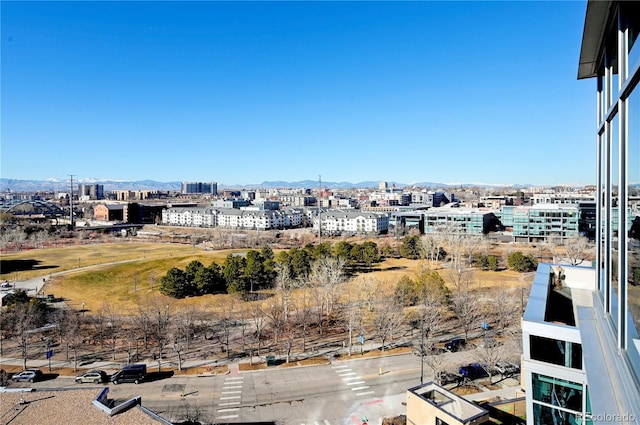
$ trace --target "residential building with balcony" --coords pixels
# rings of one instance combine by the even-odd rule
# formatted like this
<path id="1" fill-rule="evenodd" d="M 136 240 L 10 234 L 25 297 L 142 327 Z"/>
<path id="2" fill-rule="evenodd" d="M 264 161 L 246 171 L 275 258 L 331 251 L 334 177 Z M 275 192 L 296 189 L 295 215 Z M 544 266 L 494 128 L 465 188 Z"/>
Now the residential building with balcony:
<path id="1" fill-rule="evenodd" d="M 317 230 L 319 225 L 323 233 L 331 235 L 349 234 L 370 235 L 375 235 L 385 233 L 389 230 L 389 218 L 388 214 L 381 214 L 370 212 L 329 210 L 320 215 L 321 219 L 319 222 L 317 214 L 313 218 L 313 228 Z"/>
<path id="2" fill-rule="evenodd" d="M 513 230 L 513 234 L 515 241 L 528 242 L 544 241 L 555 238 L 563 240 L 576 235 L 579 233 L 579 224 L 580 214 L 577 206 L 558 204 L 538 204 L 534 206 L 523 206 L 513 208 L 511 213 Z"/>

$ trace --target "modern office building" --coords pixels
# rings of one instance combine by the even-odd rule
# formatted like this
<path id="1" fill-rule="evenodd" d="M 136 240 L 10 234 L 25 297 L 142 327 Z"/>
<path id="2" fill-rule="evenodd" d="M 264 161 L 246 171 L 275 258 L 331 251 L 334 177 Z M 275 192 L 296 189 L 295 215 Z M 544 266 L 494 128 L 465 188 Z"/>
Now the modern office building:
<path id="1" fill-rule="evenodd" d="M 523 376 L 527 397 L 527 424 L 640 424 L 640 340 L 638 333 L 640 322 L 640 231 L 634 225 L 638 221 L 631 204 L 640 191 L 640 55 L 640 2 L 589 1 L 587 5 L 578 72 L 578 79 L 594 79 L 596 89 L 597 192 L 596 201 L 596 267 L 586 268 L 541 264 L 537 271 L 523 320 Z"/>
<path id="2" fill-rule="evenodd" d="M 204 194 L 217 195 L 217 182 L 182 182 L 181 187 L 181 194 Z"/>
<path id="3" fill-rule="evenodd" d="M 538 204 L 533 206 L 523 206 L 515 207 L 512 211 L 512 218 L 513 234 L 515 241 L 530 242 L 544 241 L 556 238 L 564 240 L 579 233 L 579 219 L 580 217 L 578 207 L 573 205 L 553 204 Z"/>
<path id="4" fill-rule="evenodd" d="M 495 213 L 486 210 L 442 207 L 430 209 L 422 212 L 424 219 L 424 234 L 440 232 L 447 229 L 454 229 L 463 233 L 480 235 L 487 234 L 492 231 L 496 231 L 501 224 Z"/>

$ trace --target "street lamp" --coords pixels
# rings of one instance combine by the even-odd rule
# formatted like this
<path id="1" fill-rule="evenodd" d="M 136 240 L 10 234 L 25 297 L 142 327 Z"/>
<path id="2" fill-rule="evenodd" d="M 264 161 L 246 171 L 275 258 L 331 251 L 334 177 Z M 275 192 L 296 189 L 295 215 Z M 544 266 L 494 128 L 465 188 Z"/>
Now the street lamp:
<path id="1" fill-rule="evenodd" d="M 81 313 L 82 311 L 82 315 L 84 318 L 85 308 L 85 302 L 82 302 L 82 308 Z"/>

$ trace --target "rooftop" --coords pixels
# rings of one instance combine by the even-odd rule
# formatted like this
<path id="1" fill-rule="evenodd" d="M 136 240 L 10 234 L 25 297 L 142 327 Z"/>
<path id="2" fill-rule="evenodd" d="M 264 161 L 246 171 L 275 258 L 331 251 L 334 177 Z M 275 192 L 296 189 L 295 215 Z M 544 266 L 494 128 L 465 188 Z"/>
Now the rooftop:
<path id="1" fill-rule="evenodd" d="M 9 423 L 13 425 L 54 424 L 66 424 L 73 423 L 87 425 L 117 424 L 128 425 L 149 425 L 168 424 L 169 422 L 143 407 L 139 403 L 139 398 L 112 408 L 105 406 L 100 400 L 106 400 L 106 388 L 102 391 L 94 389 L 78 389 L 51 391 L 0 391 L 0 423 Z"/>
<path id="2" fill-rule="evenodd" d="M 488 411 L 468 401 L 452 392 L 445 389 L 432 382 L 430 382 L 422 386 L 411 388 L 408 391 L 416 396 L 441 410 L 465 423 L 476 419 L 482 416 L 489 415 Z"/>

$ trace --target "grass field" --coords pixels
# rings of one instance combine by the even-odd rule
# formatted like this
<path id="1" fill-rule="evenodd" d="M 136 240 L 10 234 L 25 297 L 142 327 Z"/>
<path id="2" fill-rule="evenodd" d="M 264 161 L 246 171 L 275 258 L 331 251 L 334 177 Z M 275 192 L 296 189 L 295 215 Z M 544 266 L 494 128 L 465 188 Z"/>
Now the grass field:
<path id="1" fill-rule="evenodd" d="M 12 281 L 16 278 L 23 280 L 51 275 L 44 289 L 44 293 L 51 294 L 65 299 L 70 307 L 80 310 L 83 302 L 87 311 L 95 311 L 106 302 L 124 312 L 132 309 L 149 297 L 162 297 L 162 302 L 177 307 L 192 305 L 205 306 L 225 297 L 224 295 L 198 297 L 179 300 L 165 299 L 158 291 L 160 279 L 171 267 L 185 268 L 188 263 L 197 260 L 207 266 L 214 261 L 220 264 L 231 251 L 204 251 L 188 245 L 159 243 L 119 243 L 115 244 L 95 244 L 27 251 L 2 256 L 0 279 Z M 374 277 L 388 292 L 403 275 L 414 276 L 423 265 L 420 261 L 403 259 L 387 259 L 376 266 L 372 272 L 356 275 L 350 283 L 355 285 L 361 279 Z M 522 287 L 531 281 L 524 282 L 522 274 L 510 271 L 491 272 L 474 271 L 474 281 L 484 287 L 500 286 L 505 287 Z M 439 272 L 445 281 L 450 282 L 450 275 L 447 269 L 439 268 Z"/>

